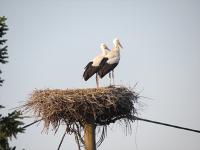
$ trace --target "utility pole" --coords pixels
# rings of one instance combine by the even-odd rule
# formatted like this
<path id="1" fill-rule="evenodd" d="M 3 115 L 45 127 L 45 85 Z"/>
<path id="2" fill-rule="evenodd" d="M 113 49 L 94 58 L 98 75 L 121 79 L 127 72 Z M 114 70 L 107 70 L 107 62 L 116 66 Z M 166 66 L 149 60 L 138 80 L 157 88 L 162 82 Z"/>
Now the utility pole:
<path id="1" fill-rule="evenodd" d="M 85 150 L 96 150 L 96 146 L 95 133 L 95 125 L 93 124 L 85 124 L 84 127 L 84 140 Z"/>
<path id="2" fill-rule="evenodd" d="M 95 127 L 94 123 L 86 123 L 84 126 L 84 142 L 85 150 L 96 150 L 96 138 L 95 131 L 96 125 Z M 96 74 L 96 83 L 98 89 L 99 87 L 99 81 L 98 74 Z"/>

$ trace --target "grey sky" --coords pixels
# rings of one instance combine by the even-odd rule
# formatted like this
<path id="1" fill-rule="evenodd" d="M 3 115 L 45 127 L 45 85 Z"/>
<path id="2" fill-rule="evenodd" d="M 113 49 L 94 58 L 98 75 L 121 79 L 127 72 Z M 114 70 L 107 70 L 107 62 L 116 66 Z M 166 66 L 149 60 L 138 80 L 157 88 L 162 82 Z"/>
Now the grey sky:
<path id="1" fill-rule="evenodd" d="M 141 99 L 141 101 L 147 105 L 139 112 L 141 117 L 161 121 L 192 128 L 200 129 L 199 114 L 200 98 L 199 94 L 200 74 L 200 1 L 196 0 L 125 0 L 123 1 L 115 0 L 106 1 L 82 0 L 72 1 L 62 0 L 58 1 L 54 0 L 37 0 L 33 1 L 27 0 L 0 0 L 0 15 L 5 15 L 8 19 L 7 23 L 9 27 L 9 31 L 7 35 L 9 49 L 9 63 L 0 67 L 3 69 L 3 76 L 6 81 L 0 91 L 0 102 L 9 109 L 20 105 L 20 102 L 26 100 L 33 89 L 48 88 L 78 88 L 95 87 L 95 82 L 94 78 L 86 82 L 82 78 L 83 69 L 87 62 L 100 52 L 100 43 L 105 42 L 112 48 L 112 41 L 116 36 L 120 39 L 124 48 L 121 52 L 121 60 L 119 65 L 115 71 L 117 84 L 123 84 L 127 86 L 133 86 L 138 82 L 137 90 L 142 91 L 142 95 L 153 99 Z M 132 135 L 125 135 L 122 128 L 118 125 L 114 125 L 109 129 L 107 138 L 99 149 L 132 150 L 130 149 L 145 150 L 153 150 L 157 149 L 168 150 L 200 150 L 200 135 L 188 132 L 150 124 L 141 122 L 133 124 L 133 131 Z M 27 129 L 25 134 L 18 135 L 18 141 L 12 140 L 19 150 L 23 148 L 29 150 L 44 149 L 55 150 L 57 147 L 63 132 L 62 128 L 55 137 L 51 131 L 49 135 L 41 134 L 42 128 L 42 123 L 38 126 L 34 126 Z M 73 136 L 67 136 L 63 144 L 62 149 L 77 149 Z M 108 84 L 109 80 L 105 77 L 101 83 L 104 86 Z M 33 121 L 28 119 L 27 123 Z"/>

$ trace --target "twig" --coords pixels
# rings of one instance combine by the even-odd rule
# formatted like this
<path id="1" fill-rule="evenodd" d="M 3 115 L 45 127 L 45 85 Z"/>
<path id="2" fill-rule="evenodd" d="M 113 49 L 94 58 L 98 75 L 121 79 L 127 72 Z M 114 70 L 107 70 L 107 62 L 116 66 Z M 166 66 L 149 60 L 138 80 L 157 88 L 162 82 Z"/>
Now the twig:
<path id="1" fill-rule="evenodd" d="M 75 133 L 74 132 L 76 142 L 78 147 L 78 150 L 81 150 L 81 147 L 79 141 L 78 135 Z"/>

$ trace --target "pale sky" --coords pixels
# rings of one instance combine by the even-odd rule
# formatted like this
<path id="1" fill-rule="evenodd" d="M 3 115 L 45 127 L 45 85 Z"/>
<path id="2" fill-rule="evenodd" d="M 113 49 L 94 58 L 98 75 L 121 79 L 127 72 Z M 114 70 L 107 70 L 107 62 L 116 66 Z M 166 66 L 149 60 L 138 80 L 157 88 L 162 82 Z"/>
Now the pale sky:
<path id="1" fill-rule="evenodd" d="M 6 105 L 6 111 L 10 111 L 10 109 L 20 105 L 27 100 L 30 94 L 34 89 L 55 88 L 80 88 L 95 87 L 95 77 L 86 82 L 82 79 L 83 67 L 96 55 L 100 52 L 100 43 L 105 42 L 111 48 L 113 39 L 118 36 L 124 48 L 121 52 L 121 58 L 120 63 L 115 70 L 116 83 L 132 87 L 137 83 L 136 91 L 141 92 L 141 95 L 152 99 L 143 98 L 139 100 L 144 104 L 143 108 L 139 110 L 139 116 L 148 119 L 174 124 L 191 128 L 200 129 L 200 94 L 199 96 L 200 75 L 200 1 L 196 0 L 101 0 L 58 0 L 60 1 L 52 0 L 0 0 L 0 15 L 8 18 L 7 23 L 9 27 L 9 31 L 6 37 L 8 39 L 9 63 L 1 66 L 3 72 L 2 77 L 6 80 L 0 90 L 0 104 Z M 199 134 L 142 122 L 132 124 L 133 131 L 131 135 L 126 135 L 122 126 L 115 124 L 108 129 L 107 137 L 98 150 L 105 150 L 111 149 L 118 150 L 189 150 L 200 150 L 200 136 Z M 28 128 L 25 134 L 18 135 L 18 139 L 12 141 L 12 144 L 17 146 L 17 149 L 36 150 L 40 150 L 44 149 L 53 150 L 57 149 L 60 140 L 63 133 L 63 128 L 55 135 L 50 130 L 49 134 L 41 133 L 43 128 L 42 123 Z M 67 135 L 61 149 L 73 150 L 78 148 L 72 135 Z M 109 80 L 105 77 L 100 83 L 104 87 L 109 84 Z M 34 119 L 25 121 L 29 124 Z"/>

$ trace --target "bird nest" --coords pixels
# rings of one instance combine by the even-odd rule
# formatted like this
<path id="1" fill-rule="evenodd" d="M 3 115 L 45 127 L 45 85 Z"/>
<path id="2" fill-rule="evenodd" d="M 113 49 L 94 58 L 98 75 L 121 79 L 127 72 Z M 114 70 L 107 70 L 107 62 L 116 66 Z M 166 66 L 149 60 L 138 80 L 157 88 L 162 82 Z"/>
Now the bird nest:
<path id="1" fill-rule="evenodd" d="M 28 111 L 32 111 L 36 117 L 42 119 L 44 122 L 44 128 L 48 129 L 51 124 L 56 131 L 62 123 L 66 125 L 66 131 L 69 133 L 77 133 L 79 136 L 81 131 L 86 123 L 93 124 L 96 126 L 106 126 L 120 119 L 126 121 L 124 122 L 134 121 L 134 114 L 136 113 L 135 104 L 138 98 L 138 94 L 134 92 L 130 89 L 125 87 L 120 87 L 113 86 L 111 87 L 96 88 L 80 89 L 64 89 L 66 90 L 55 89 L 35 90 L 30 97 L 23 107 Z"/>

